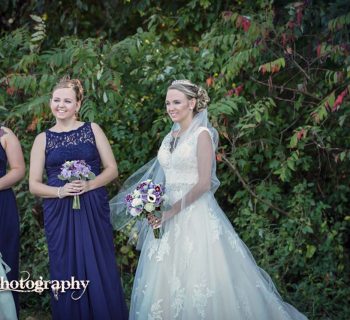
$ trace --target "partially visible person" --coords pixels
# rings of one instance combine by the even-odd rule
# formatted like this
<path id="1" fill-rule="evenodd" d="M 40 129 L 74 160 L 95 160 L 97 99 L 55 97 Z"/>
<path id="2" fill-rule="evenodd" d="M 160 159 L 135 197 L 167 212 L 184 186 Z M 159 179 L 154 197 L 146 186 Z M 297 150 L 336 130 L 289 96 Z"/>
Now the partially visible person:
<path id="1" fill-rule="evenodd" d="M 16 308 L 14 302 L 13 296 L 11 291 L 1 291 L 1 288 L 0 290 L 0 320 L 17 320 L 16 312 Z M 6 276 L 6 274 L 10 269 L 8 265 L 2 260 L 2 256 L 0 251 L 0 279 L 3 279 L 3 282 L 8 280 Z"/>
<path id="2" fill-rule="evenodd" d="M 24 177 L 25 173 L 25 163 L 20 143 L 18 139 L 11 129 L 0 125 L 0 251 L 4 260 L 11 270 L 7 275 L 8 281 L 18 280 L 19 274 L 19 239 L 20 235 L 19 220 L 19 215 L 16 203 L 16 199 L 12 187 Z M 19 293 L 13 292 L 17 313 L 19 312 L 18 294 Z M 8 166 L 10 170 L 6 170 Z"/>

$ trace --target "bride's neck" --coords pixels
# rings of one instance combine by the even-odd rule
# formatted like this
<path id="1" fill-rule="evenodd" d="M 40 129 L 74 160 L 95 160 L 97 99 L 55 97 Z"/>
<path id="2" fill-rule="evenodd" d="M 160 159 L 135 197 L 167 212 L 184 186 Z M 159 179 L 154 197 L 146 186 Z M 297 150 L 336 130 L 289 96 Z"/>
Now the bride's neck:
<path id="1" fill-rule="evenodd" d="M 191 123 L 193 118 L 188 118 L 190 119 L 185 119 L 183 122 L 179 123 L 180 129 L 181 133 L 182 132 L 186 131 L 189 127 Z"/>

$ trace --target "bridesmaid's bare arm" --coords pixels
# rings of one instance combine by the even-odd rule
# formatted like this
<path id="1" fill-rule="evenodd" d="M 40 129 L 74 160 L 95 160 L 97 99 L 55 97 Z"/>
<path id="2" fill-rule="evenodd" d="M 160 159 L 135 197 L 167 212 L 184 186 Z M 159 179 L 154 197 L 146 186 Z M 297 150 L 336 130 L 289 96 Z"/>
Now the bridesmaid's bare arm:
<path id="1" fill-rule="evenodd" d="M 0 178 L 0 190 L 8 189 L 23 178 L 25 174 L 25 164 L 21 147 L 20 143 L 18 139 L 14 133 L 9 129 L 1 126 L 0 142 L 6 153 L 10 169 L 5 176 Z"/>
<path id="2" fill-rule="evenodd" d="M 30 192 L 35 195 L 40 197 L 49 198 L 53 198 L 58 197 L 57 193 L 58 189 L 57 187 L 53 187 L 45 185 L 42 181 L 43 174 L 45 161 L 45 149 L 46 137 L 45 133 L 41 133 L 36 137 L 32 147 L 30 159 L 29 185 Z"/>
<path id="3" fill-rule="evenodd" d="M 88 186 L 86 191 L 92 190 L 98 188 L 107 184 L 116 178 L 118 174 L 117 164 L 115 159 L 110 145 L 106 136 L 101 128 L 96 123 L 92 123 L 91 126 L 95 137 L 97 150 L 98 150 L 102 163 L 103 167 L 103 171 L 93 180 L 88 181 L 87 184 Z"/>

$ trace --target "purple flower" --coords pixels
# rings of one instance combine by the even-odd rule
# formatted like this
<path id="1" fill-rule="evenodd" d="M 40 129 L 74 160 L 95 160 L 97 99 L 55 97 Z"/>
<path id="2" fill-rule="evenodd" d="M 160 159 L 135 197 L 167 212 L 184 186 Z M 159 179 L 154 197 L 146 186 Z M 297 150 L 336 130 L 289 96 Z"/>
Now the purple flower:
<path id="1" fill-rule="evenodd" d="M 135 190 L 129 194 L 125 197 L 125 201 L 127 208 L 128 213 L 134 217 L 139 216 L 142 212 L 146 212 L 145 208 L 147 205 L 149 209 L 152 203 L 154 210 L 158 210 L 162 203 L 163 199 L 164 190 L 163 186 L 159 184 L 155 184 L 152 180 L 146 180 L 137 185 Z M 137 191 L 138 196 L 135 198 L 135 191 Z M 139 201 L 133 201 L 136 199 L 139 199 Z"/>

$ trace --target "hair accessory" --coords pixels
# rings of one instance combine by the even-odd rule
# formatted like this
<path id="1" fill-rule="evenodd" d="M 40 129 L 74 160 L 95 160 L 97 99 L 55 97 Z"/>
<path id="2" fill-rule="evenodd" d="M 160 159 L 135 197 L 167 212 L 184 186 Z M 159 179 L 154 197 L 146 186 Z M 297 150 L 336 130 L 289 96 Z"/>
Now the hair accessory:
<path id="1" fill-rule="evenodd" d="M 175 80 L 170 84 L 173 85 L 179 84 L 186 85 L 196 86 L 196 85 L 192 83 L 188 80 Z"/>

